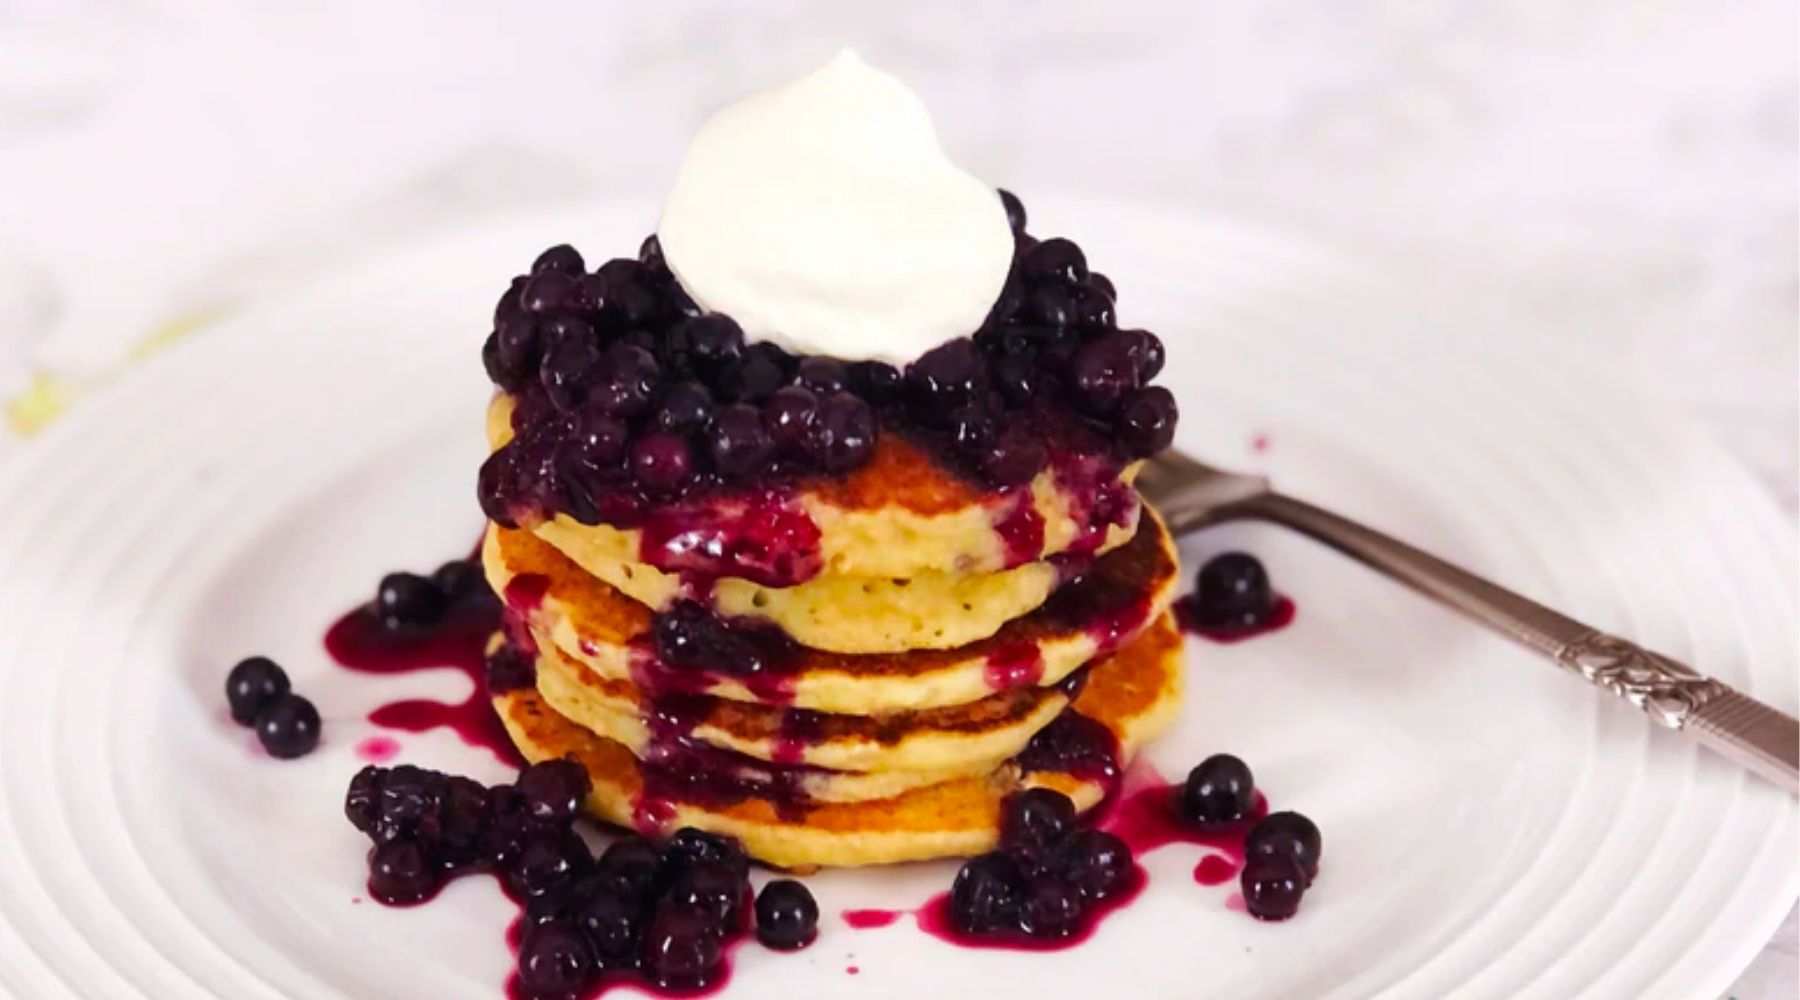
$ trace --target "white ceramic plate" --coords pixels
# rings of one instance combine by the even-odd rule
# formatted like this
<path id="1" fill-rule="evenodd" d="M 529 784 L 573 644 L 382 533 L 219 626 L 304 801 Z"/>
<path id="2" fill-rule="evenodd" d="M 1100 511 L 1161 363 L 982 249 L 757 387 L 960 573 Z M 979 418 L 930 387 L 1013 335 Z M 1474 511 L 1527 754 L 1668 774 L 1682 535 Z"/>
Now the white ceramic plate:
<path id="1" fill-rule="evenodd" d="M 466 696 L 458 676 L 358 677 L 332 668 L 319 645 L 324 626 L 391 568 L 423 569 L 468 548 L 480 521 L 472 496 L 485 388 L 476 353 L 491 300 L 544 244 L 572 237 L 588 248 L 635 248 L 651 212 L 589 209 L 580 228 L 540 221 L 486 231 L 364 268 L 248 314 L 161 357 L 66 422 L 0 475 L 0 979 L 15 998 L 353 998 L 495 1000 L 507 972 L 506 907 L 490 881 L 460 883 L 430 907 L 398 912 L 359 902 L 364 847 L 339 810 L 369 708 L 400 695 Z M 742 950 L 732 997 L 980 995 L 1461 998 L 1712 998 L 1761 946 L 1796 896 L 1798 812 L 1793 800 L 1692 749 L 1545 665 L 1312 544 L 1260 526 L 1224 526 L 1184 543 L 1189 566 L 1226 545 L 1255 550 L 1301 607 L 1290 630 L 1239 646 L 1192 646 L 1190 693 L 1178 724 L 1148 755 L 1170 777 L 1215 750 L 1242 755 L 1276 804 L 1309 812 L 1325 830 L 1325 871 L 1295 921 L 1258 925 L 1189 877 L 1198 849 L 1176 846 L 1148 855 L 1152 888 L 1082 948 L 1053 955 L 958 951 L 909 926 L 853 932 L 836 915 L 848 907 L 909 907 L 950 881 L 951 863 L 811 878 L 827 915 L 819 944 L 796 957 Z M 1167 337 L 1186 447 L 1222 463 L 1265 468 L 1289 489 L 1401 534 L 1592 621 L 1654 644 L 1792 712 L 1796 704 L 1794 535 L 1735 467 L 1692 434 L 1562 376 L 1530 377 L 1464 347 L 1489 337 L 1420 321 L 1420 298 L 1336 258 L 1230 222 L 1193 224 L 1114 206 L 1033 204 L 1039 230 L 1074 233 L 1122 288 L 1122 315 Z M 230 663 L 255 651 L 278 657 L 327 714 L 327 745 L 299 763 L 270 762 L 226 719 L 219 687 Z M 405 759 L 496 778 L 499 766 L 445 733 L 401 736 Z"/>

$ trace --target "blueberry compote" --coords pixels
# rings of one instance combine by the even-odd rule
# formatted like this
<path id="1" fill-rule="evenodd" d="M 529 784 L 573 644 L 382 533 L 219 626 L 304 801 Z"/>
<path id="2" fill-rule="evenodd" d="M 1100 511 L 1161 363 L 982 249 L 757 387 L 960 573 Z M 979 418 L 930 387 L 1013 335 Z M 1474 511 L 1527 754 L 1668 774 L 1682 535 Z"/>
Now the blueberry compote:
<path id="1" fill-rule="evenodd" d="M 640 837 L 620 839 L 595 858 L 575 827 L 590 786 L 584 769 L 571 761 L 548 761 L 526 767 L 513 784 L 484 787 L 473 780 L 412 767 L 366 767 L 352 779 L 345 800 L 346 817 L 371 840 L 368 892 L 388 905 L 412 905 L 431 899 L 451 878 L 491 873 L 523 910 L 511 934 L 518 962 L 507 991 L 520 1000 L 572 1000 L 599 995 L 614 985 L 625 984 L 689 996 L 721 984 L 729 972 L 729 951 L 747 937 L 753 921 L 747 858 L 734 840 L 684 827 L 660 845 Z M 760 933 L 774 947 L 792 949 L 812 940 L 818 910 L 803 886 L 772 882 L 753 909 Z"/>
<path id="2" fill-rule="evenodd" d="M 473 561 L 461 560 L 445 564 L 429 577 L 397 572 L 383 578 L 372 601 L 344 615 L 330 627 L 324 639 L 327 652 L 342 666 L 356 672 L 382 674 L 449 668 L 466 673 L 474 688 L 463 702 L 450 703 L 421 699 L 400 700 L 380 706 L 369 715 L 370 721 L 385 728 L 414 732 L 447 727 L 470 745 L 486 748 L 504 763 L 520 763 L 517 753 L 491 707 L 490 694 L 532 684 L 536 665 L 528 651 L 510 643 L 489 656 L 486 652 L 487 640 L 502 623 L 502 607 Z"/>
<path id="3" fill-rule="evenodd" d="M 1255 557 L 1239 552 L 1228 552 L 1212 558 L 1197 572 L 1195 592 L 1175 603 L 1176 618 L 1184 630 L 1217 642 L 1231 643 L 1277 630 L 1291 623 L 1295 615 L 1295 604 L 1273 590 L 1267 571 Z"/>
<path id="4" fill-rule="evenodd" d="M 567 245 L 548 249 L 500 296 L 482 358 L 493 384 L 514 398 L 513 439 L 484 463 L 477 488 L 484 511 L 498 524 L 515 525 L 562 514 L 586 524 L 643 527 L 641 559 L 660 568 L 713 577 L 725 575 L 790 586 L 820 571 L 817 529 L 792 497 L 792 487 L 812 477 L 842 475 L 868 462 L 882 433 L 900 433 L 941 455 L 950 468 L 986 489 L 1021 487 L 1046 468 L 1081 484 L 1111 482 L 1119 466 L 1168 446 L 1178 417 L 1172 394 L 1150 383 L 1165 363 L 1162 343 L 1148 331 L 1118 328 L 1111 282 L 1090 270 L 1080 249 L 1066 238 L 1039 240 L 1025 233 L 1023 210 L 1015 212 L 1015 256 L 1003 289 L 981 329 L 942 344 L 900 370 L 883 363 L 794 355 L 772 343 L 750 343 L 730 316 L 703 311 L 678 285 L 652 235 L 634 259 L 614 259 L 589 272 L 581 255 Z M 1076 506 L 1093 509 L 1102 535 L 1125 496 L 1103 495 L 1096 485 Z M 1008 527 L 1010 547 L 1034 557 L 1036 526 L 1025 516 Z"/>
<path id="5" fill-rule="evenodd" d="M 1003 806 L 1000 849 L 971 859 L 960 868 L 950 892 L 935 898 L 919 911 L 920 926 L 930 933 L 978 946 L 1036 949 L 1065 947 L 1087 936 L 1104 915 L 1131 899 L 1143 886 L 1144 876 L 1127 844 L 1111 832 L 1077 827 L 1074 807 L 1067 797 L 1050 789 L 1033 788 L 1014 795 Z"/>

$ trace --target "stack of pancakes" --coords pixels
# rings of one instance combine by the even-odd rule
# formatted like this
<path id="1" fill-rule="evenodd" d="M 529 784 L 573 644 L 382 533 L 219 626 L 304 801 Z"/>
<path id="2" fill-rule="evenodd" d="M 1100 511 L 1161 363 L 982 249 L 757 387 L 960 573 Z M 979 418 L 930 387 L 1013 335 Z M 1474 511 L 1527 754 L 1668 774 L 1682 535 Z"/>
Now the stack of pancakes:
<path id="1" fill-rule="evenodd" d="M 508 627 L 494 649 L 535 664 L 535 682 L 493 693 L 500 717 L 527 759 L 575 758 L 594 779 L 589 809 L 606 821 L 655 833 L 690 825 L 733 836 L 765 863 L 791 868 L 869 864 L 980 853 L 997 843 L 1001 800 L 1024 786 L 1052 786 L 1085 810 L 1100 802 L 1133 752 L 1170 721 L 1180 694 L 1180 638 L 1167 612 L 1177 575 L 1174 547 L 1160 520 L 1132 492 L 1130 465 L 1088 482 L 1052 466 L 1027 488 L 995 492 L 971 483 L 900 434 L 882 434 L 868 463 L 848 474 L 800 482 L 771 499 L 694 503 L 679 511 L 677 538 L 651 528 L 585 524 L 563 515 L 514 529 L 491 525 L 481 550 L 487 577 L 508 604 Z M 669 554 L 684 545 L 718 555 L 748 529 L 769 549 L 744 560 L 745 576 L 698 574 Z M 511 401 L 500 395 L 489 410 L 489 443 L 499 449 L 511 436 Z M 773 561 L 802 571 L 781 580 L 755 570 Z M 769 521 L 798 518 L 801 532 L 771 531 Z"/>

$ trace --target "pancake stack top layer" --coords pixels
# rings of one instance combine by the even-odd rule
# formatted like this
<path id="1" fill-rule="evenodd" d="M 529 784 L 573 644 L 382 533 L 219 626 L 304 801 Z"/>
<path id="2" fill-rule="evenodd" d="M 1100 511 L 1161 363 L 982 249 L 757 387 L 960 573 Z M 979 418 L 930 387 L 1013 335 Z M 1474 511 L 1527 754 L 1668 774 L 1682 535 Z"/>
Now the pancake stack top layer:
<path id="1" fill-rule="evenodd" d="M 1091 807 L 1130 754 L 1167 720 L 1180 690 L 1178 642 L 1165 614 L 1177 572 L 1171 539 L 1131 486 L 1139 461 L 1167 444 L 1176 421 L 1172 397 L 1149 383 L 1163 364 L 1155 335 L 1115 326 L 1112 283 L 1090 271 L 1074 243 L 1027 236 L 1016 200 L 1006 201 L 1016 251 L 1006 286 L 979 331 L 936 346 L 906 366 L 792 354 L 768 342 L 748 342 L 731 318 L 695 306 L 649 239 L 636 260 L 612 260 L 592 273 L 572 248 L 551 248 L 501 298 L 483 360 L 498 390 L 486 415 L 491 454 L 481 470 L 478 494 L 492 524 L 481 551 L 488 579 L 508 603 L 508 625 L 490 653 L 490 686 L 502 718 L 527 757 L 574 756 L 595 778 L 591 809 L 606 819 L 653 832 L 688 824 L 736 835 L 763 860 L 789 866 L 875 863 L 983 850 L 997 839 L 998 802 L 1017 788 L 1044 783 Z"/>

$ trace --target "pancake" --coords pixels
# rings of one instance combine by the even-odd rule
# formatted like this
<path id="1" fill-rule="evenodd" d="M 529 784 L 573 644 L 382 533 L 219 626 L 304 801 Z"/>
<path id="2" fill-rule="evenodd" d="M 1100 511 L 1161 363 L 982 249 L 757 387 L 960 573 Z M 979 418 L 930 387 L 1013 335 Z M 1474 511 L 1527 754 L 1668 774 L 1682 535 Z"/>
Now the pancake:
<path id="1" fill-rule="evenodd" d="M 481 551 L 489 581 L 529 623 L 530 628 L 604 680 L 641 682 L 646 689 L 658 688 L 658 671 L 667 683 L 704 687 L 708 694 L 731 700 L 769 702 L 832 713 L 860 715 L 923 710 L 975 702 L 1005 688 L 1027 684 L 1054 685 L 1101 652 L 1127 640 L 1170 605 L 1179 575 L 1172 539 L 1152 511 L 1127 544 L 1100 558 L 1084 575 L 1064 585 L 1034 612 L 1008 622 L 991 636 L 954 649 L 857 656 L 800 648 L 776 677 L 752 678 L 660 666 L 651 653 L 651 610 L 588 573 L 532 533 L 490 526 Z"/>
<path id="2" fill-rule="evenodd" d="M 1047 786 L 1066 793 L 1084 811 L 1098 804 L 1108 791 L 1108 780 L 1083 768 L 1026 769 L 1013 762 L 988 775 L 937 783 L 886 799 L 848 803 L 778 803 L 763 799 L 679 801 L 646 795 L 646 771 L 628 748 L 575 725 L 549 707 L 534 689 L 521 689 L 493 699 L 501 720 L 527 760 L 566 758 L 582 763 L 594 781 L 587 808 L 601 820 L 659 835 L 689 825 L 737 837 L 751 855 L 779 867 L 857 866 L 977 854 L 996 846 L 1002 800 L 1025 786 Z M 1172 720 L 1181 695 L 1181 638 L 1166 613 L 1143 634 L 1094 667 L 1072 709 L 1105 727 L 1117 742 L 1117 760 L 1121 766 Z"/>
<path id="3" fill-rule="evenodd" d="M 684 736 L 747 757 L 785 765 L 802 764 L 839 772 L 923 772 L 944 778 L 989 772 L 1021 750 L 1029 739 L 1059 714 L 1070 700 L 1060 688 L 1028 686 L 1001 692 L 971 704 L 879 716 L 834 714 L 732 701 L 701 694 L 669 694 L 647 699 L 631 681 L 602 678 L 551 644 L 540 642 L 537 670 L 538 692 L 553 710 L 577 724 L 626 746 L 642 759 L 656 732 L 679 729 Z M 835 789 L 811 792 L 813 797 L 838 801 L 891 796 L 895 791 L 869 794 Z M 821 789 L 829 783 L 830 774 L 816 783 Z M 874 787 L 878 782 L 864 779 L 860 785 Z"/>
<path id="4" fill-rule="evenodd" d="M 1138 517 L 1128 488 L 1142 463 L 1131 463 L 1115 474 L 1081 462 L 1041 473 L 1026 491 L 1002 493 L 980 487 L 949 471 L 927 451 L 892 433 L 880 435 L 869 463 L 841 477 L 824 478 L 801 485 L 792 501 L 818 527 L 818 572 L 828 575 L 879 578 L 910 578 L 929 573 L 989 574 L 1061 553 L 1104 551 L 1131 538 Z M 601 564 L 642 561 L 643 539 L 639 529 L 583 524 L 560 514 L 554 521 L 558 546 L 591 571 Z M 487 412 L 489 446 L 496 450 L 511 439 L 513 399 L 497 394 Z M 1116 525 L 1095 522 L 1106 498 L 1127 502 Z"/>

